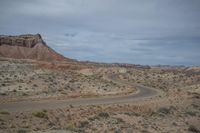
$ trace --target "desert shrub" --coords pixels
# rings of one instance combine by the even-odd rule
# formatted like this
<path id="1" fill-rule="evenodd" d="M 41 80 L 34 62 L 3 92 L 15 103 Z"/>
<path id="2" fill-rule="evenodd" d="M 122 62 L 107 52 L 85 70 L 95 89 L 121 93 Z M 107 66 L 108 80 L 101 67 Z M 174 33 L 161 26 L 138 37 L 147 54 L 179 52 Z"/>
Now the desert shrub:
<path id="1" fill-rule="evenodd" d="M 99 117 L 97 116 L 92 117 L 88 118 L 88 120 L 93 121 L 97 120 L 95 119 L 99 120 Z"/>
<path id="2" fill-rule="evenodd" d="M 8 111 L 2 110 L 1 109 L 0 114 L 9 115 L 10 113 Z"/>
<path id="3" fill-rule="evenodd" d="M 71 104 L 69 105 L 71 109 L 72 108 L 75 107 Z"/>
<path id="4" fill-rule="evenodd" d="M 159 109 L 158 112 L 164 114 L 169 114 L 170 113 L 170 109 L 163 107 Z"/>
<path id="5" fill-rule="evenodd" d="M 36 84 L 34 84 L 33 87 L 38 87 L 38 85 Z"/>
<path id="6" fill-rule="evenodd" d="M 109 114 L 105 112 L 100 112 L 98 116 L 100 117 L 107 118 L 109 117 Z"/>
<path id="7" fill-rule="evenodd" d="M 200 106 L 196 104 L 192 103 L 194 104 L 191 104 L 193 108 L 198 109 L 199 109 Z"/>
<path id="8" fill-rule="evenodd" d="M 4 120 L 0 118 L 0 122 L 4 122 Z"/>
<path id="9" fill-rule="evenodd" d="M 6 86 L 3 82 L 2 85 L 2 86 Z"/>
<path id="10" fill-rule="evenodd" d="M 141 115 L 135 112 L 125 112 L 124 114 L 128 115 L 129 116 L 139 116 Z"/>
<path id="11" fill-rule="evenodd" d="M 124 123 L 123 119 L 121 118 L 116 118 L 112 120 L 112 124 L 116 125 L 117 124 Z"/>
<path id="12" fill-rule="evenodd" d="M 193 112 L 189 111 L 184 114 L 191 116 L 196 116 L 196 112 Z"/>
<path id="13" fill-rule="evenodd" d="M 8 95 L 7 94 L 3 92 L 1 93 L 0 94 L 0 95 L 4 96 Z"/>
<path id="14" fill-rule="evenodd" d="M 117 122 L 120 123 L 124 123 L 124 120 L 121 118 L 116 118 Z"/>
<path id="15" fill-rule="evenodd" d="M 193 125 L 190 125 L 188 129 L 190 131 L 196 133 L 200 133 L 200 130 Z"/>
<path id="16" fill-rule="evenodd" d="M 88 121 L 81 121 L 80 124 L 81 129 L 82 128 L 86 127 L 89 123 Z"/>
<path id="17" fill-rule="evenodd" d="M 16 132 L 19 133 L 27 133 L 27 130 L 23 129 L 20 129 Z"/>
<path id="18" fill-rule="evenodd" d="M 76 128 L 74 123 L 68 123 L 66 127 L 66 130 L 70 130 L 71 131 L 75 130 L 75 128 Z"/>
<path id="19" fill-rule="evenodd" d="M 121 133 L 120 129 L 119 128 L 115 128 L 114 131 L 114 133 Z"/>
<path id="20" fill-rule="evenodd" d="M 48 118 L 48 115 L 46 113 L 48 112 L 45 110 L 41 110 L 43 111 L 36 111 L 31 114 L 34 116 L 40 118 Z"/>
<path id="21" fill-rule="evenodd" d="M 41 110 L 46 113 L 47 113 L 47 110 L 45 109 Z"/>
<path id="22" fill-rule="evenodd" d="M 146 130 L 142 130 L 141 133 L 150 133 L 150 132 Z"/>
<path id="23" fill-rule="evenodd" d="M 28 94 L 24 92 L 23 91 L 22 96 L 28 96 Z"/>
<path id="24" fill-rule="evenodd" d="M 173 126 L 177 126 L 177 123 L 175 122 L 172 123 Z"/>

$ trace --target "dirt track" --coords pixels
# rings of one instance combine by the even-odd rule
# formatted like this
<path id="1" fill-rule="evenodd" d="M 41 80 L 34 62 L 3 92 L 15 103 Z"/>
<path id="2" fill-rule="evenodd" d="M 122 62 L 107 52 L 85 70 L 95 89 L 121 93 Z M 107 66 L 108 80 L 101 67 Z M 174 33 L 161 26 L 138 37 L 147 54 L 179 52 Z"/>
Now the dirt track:
<path id="1" fill-rule="evenodd" d="M 79 98 L 73 99 L 57 100 L 53 99 L 49 100 L 33 101 L 26 101 L 16 102 L 6 103 L 0 104 L 0 109 L 12 111 L 25 111 L 41 109 L 46 109 L 63 108 L 70 105 L 76 106 L 91 105 L 107 104 L 126 103 L 144 99 L 152 97 L 158 95 L 158 91 L 156 89 L 132 83 L 124 82 L 121 81 L 116 78 L 116 75 L 113 75 L 108 78 L 114 82 L 115 82 L 123 84 L 128 84 L 139 90 L 135 93 L 123 96 L 102 97 L 100 98 Z"/>

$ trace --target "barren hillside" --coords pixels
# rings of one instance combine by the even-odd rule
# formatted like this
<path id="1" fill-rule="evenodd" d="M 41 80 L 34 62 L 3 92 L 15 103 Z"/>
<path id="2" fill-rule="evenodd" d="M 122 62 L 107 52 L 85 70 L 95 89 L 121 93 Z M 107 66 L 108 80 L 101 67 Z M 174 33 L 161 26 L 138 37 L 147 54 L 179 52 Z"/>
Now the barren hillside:
<path id="1" fill-rule="evenodd" d="M 32 59 L 44 61 L 73 61 L 70 59 L 66 58 L 63 56 L 59 54 L 49 47 L 43 40 L 40 34 L 32 35 L 34 34 L 28 34 L 24 35 L 14 36 L 9 36 L 1 35 L 0 38 L 0 56 L 9 58 L 24 59 Z"/>

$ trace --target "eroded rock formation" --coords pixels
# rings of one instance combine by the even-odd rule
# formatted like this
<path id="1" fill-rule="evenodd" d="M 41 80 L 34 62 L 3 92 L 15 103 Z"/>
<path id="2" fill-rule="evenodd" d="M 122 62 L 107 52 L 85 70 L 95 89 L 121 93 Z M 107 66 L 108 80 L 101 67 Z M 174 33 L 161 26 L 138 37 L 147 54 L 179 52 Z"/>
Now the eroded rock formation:
<path id="1" fill-rule="evenodd" d="M 30 59 L 46 61 L 61 61 L 65 60 L 72 61 L 71 59 L 66 58 L 63 56 L 59 54 L 49 47 L 43 40 L 40 34 L 34 34 L 36 35 L 30 34 L 25 34 L 27 35 L 11 36 L 0 35 L 0 56 L 9 58 L 24 59 Z"/>
<path id="2" fill-rule="evenodd" d="M 4 45 L 2 44 L 13 46 L 21 46 L 30 48 L 34 47 L 37 43 L 41 43 L 45 44 L 45 43 L 42 39 L 41 35 L 39 34 L 34 35 L 30 34 L 25 34 L 27 35 L 11 36 L 3 36 L 5 35 L 0 36 L 0 45 Z"/>

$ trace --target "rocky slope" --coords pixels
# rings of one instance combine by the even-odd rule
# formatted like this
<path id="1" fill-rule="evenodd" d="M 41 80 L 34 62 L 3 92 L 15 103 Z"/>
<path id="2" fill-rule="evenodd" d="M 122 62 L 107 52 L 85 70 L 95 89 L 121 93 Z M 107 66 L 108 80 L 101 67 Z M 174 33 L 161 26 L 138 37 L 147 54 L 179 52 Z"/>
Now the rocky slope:
<path id="1" fill-rule="evenodd" d="M 0 38 L 0 56 L 9 58 L 24 59 L 31 59 L 45 61 L 74 61 L 63 56 L 59 54 L 49 47 L 48 46 L 43 40 L 40 34 L 32 35 L 34 34 L 27 34 L 25 35 L 13 36 L 9 36 L 1 35 Z"/>

